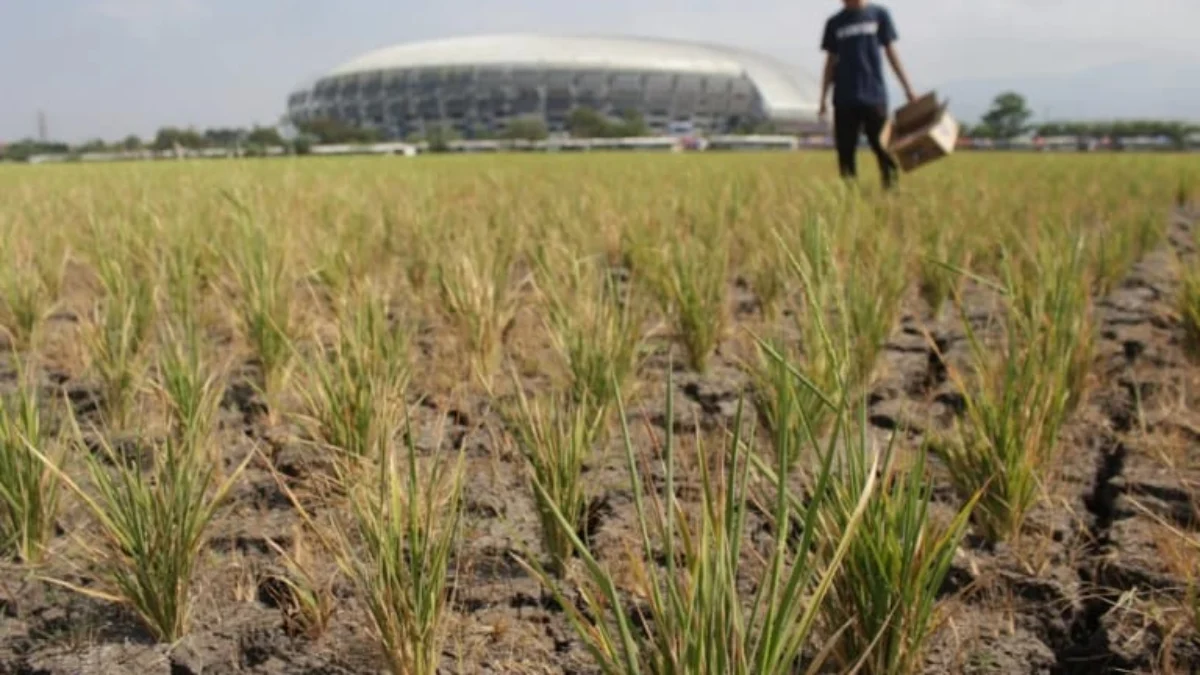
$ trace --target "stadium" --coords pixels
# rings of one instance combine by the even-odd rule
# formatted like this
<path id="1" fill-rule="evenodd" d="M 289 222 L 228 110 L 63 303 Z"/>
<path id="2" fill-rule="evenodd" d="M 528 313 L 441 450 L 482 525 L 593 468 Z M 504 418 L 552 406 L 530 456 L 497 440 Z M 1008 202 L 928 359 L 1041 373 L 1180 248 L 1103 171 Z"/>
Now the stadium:
<path id="1" fill-rule="evenodd" d="M 514 120 L 539 119 L 550 133 L 564 133 L 571 110 L 586 107 L 614 120 L 637 114 L 652 133 L 723 133 L 766 125 L 780 132 L 802 132 L 817 126 L 818 82 L 770 57 L 743 49 L 689 42 L 647 38 L 508 34 L 462 37 L 397 45 L 370 52 L 339 66 L 289 95 L 286 116 L 294 125 L 318 118 L 331 118 L 356 127 L 376 129 L 389 139 L 411 138 L 434 128 L 451 128 L 466 138 L 502 133 Z"/>

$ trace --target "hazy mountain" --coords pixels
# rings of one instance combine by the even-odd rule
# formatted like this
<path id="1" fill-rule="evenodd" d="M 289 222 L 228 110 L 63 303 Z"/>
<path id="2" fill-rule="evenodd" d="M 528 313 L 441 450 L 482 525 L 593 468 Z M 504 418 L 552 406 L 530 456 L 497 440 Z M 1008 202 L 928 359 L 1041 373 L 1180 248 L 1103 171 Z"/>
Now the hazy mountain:
<path id="1" fill-rule="evenodd" d="M 958 80 L 947 82 L 937 87 L 939 95 L 950 100 L 950 108 L 957 118 L 972 123 L 977 122 L 997 94 L 1009 90 L 1022 94 L 1038 120 L 1102 120 L 1120 118 L 1200 120 L 1200 63 L 1167 64 L 1144 62 L 1124 62 L 1066 74 Z"/>

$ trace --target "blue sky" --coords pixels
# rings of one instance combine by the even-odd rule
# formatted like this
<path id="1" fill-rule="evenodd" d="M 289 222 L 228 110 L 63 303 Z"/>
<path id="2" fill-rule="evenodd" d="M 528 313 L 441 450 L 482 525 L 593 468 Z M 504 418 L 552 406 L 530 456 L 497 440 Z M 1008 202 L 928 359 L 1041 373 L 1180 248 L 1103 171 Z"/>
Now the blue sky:
<path id="1" fill-rule="evenodd" d="M 162 125 L 229 126 L 276 122 L 289 88 L 367 50 L 400 42 L 473 33 L 520 31 L 623 33 L 724 42 L 768 52 L 812 73 L 820 68 L 818 41 L 823 20 L 840 6 L 837 0 L 613 0 L 598 2 L 535 0 L 439 0 L 421 3 L 397 0 L 0 0 L 0 92 L 0 140 L 35 134 L 38 109 L 45 110 L 52 136 L 76 142 L 97 136 L 115 140 L 129 133 L 148 135 Z M 1130 85 L 1147 69 L 1200 68 L 1200 2 L 1189 0 L 892 0 L 887 3 L 899 27 L 902 53 L 918 89 L 981 78 L 1020 82 L 1021 77 L 1046 77 L 1117 63 L 1138 63 L 1143 69 L 1115 69 L 1114 91 Z M 1164 114 L 1150 102 L 1122 100 L 1119 114 Z"/>

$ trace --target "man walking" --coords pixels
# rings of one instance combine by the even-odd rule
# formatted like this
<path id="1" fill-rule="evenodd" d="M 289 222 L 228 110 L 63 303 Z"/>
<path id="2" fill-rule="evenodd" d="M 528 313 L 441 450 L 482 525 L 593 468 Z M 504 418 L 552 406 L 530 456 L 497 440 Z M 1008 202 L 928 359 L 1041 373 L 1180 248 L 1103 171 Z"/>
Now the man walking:
<path id="1" fill-rule="evenodd" d="M 821 88 L 820 117 L 825 120 L 827 112 L 827 96 L 829 88 L 833 86 L 834 132 L 840 175 L 850 180 L 856 177 L 856 147 L 861 133 L 865 132 L 868 142 L 878 161 L 884 187 L 891 188 L 895 183 L 898 171 L 894 161 L 881 145 L 880 134 L 889 116 L 889 109 L 881 56 L 881 51 L 885 53 L 910 103 L 915 96 L 895 49 L 897 34 L 890 14 L 885 7 L 862 0 L 842 0 L 845 8 L 827 20 L 820 48 L 827 53 Z"/>

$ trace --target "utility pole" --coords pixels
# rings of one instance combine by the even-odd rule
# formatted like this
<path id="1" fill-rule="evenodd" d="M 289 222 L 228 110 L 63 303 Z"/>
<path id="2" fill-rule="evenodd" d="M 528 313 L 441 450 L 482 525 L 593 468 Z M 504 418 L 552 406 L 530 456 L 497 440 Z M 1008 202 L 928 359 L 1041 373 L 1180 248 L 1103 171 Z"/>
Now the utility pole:
<path id="1" fill-rule="evenodd" d="M 48 138 L 48 128 L 47 119 L 44 111 L 38 110 L 38 137 L 41 142 L 47 142 Z"/>

